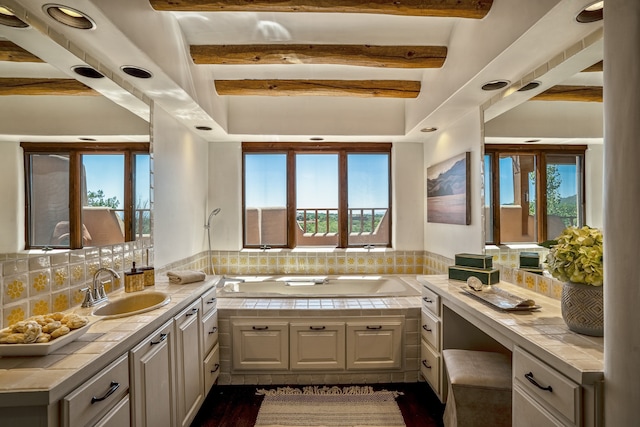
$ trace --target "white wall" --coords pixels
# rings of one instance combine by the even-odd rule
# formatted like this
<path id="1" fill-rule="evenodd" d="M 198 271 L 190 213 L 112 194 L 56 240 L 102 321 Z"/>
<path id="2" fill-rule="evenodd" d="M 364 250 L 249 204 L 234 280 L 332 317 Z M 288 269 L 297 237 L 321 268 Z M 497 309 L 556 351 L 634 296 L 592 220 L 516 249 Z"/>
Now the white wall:
<path id="1" fill-rule="evenodd" d="M 22 152 L 18 140 L 14 142 L 0 142 L 0 202 L 0 253 L 15 253 L 24 249 L 24 164 Z"/>
<path id="2" fill-rule="evenodd" d="M 603 203 L 604 191 L 603 187 L 604 181 L 603 175 L 604 161 L 604 145 L 589 145 L 585 157 L 585 224 L 598 228 L 603 228 Z"/>
<path id="3" fill-rule="evenodd" d="M 206 231 L 204 227 L 207 215 L 208 159 L 208 144 L 159 107 L 154 105 L 152 122 L 153 146 L 154 196 L 154 249 L 155 265 L 161 267 L 178 260 L 186 258 L 201 252 L 206 249 Z"/>
<path id="4" fill-rule="evenodd" d="M 233 142 L 223 143 L 209 143 L 209 208 L 221 207 L 222 211 L 212 222 L 212 250 L 242 250 L 242 157 L 241 144 Z M 424 210 L 423 148 L 421 143 L 401 143 L 393 145 L 392 154 L 393 205 L 392 230 L 393 248 L 399 250 L 423 250 Z"/>
<path id="5" fill-rule="evenodd" d="M 427 213 L 426 202 L 424 211 L 425 225 L 425 250 L 451 258 L 457 253 L 465 252 L 476 253 L 484 253 L 484 236 L 482 212 L 482 147 L 483 143 L 482 126 L 482 112 L 478 109 L 466 114 L 448 128 L 440 130 L 434 137 L 424 143 L 424 154 L 423 181 L 425 181 L 428 167 L 467 151 L 471 152 L 471 225 L 442 224 L 438 223 L 426 223 Z M 422 196 L 426 198 L 426 189 Z"/>

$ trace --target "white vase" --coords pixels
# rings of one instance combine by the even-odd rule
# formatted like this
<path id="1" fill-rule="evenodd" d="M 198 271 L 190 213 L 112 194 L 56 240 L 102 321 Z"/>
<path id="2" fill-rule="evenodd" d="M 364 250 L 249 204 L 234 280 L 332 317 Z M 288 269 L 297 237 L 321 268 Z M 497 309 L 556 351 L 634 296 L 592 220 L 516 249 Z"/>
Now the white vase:
<path id="1" fill-rule="evenodd" d="M 586 335 L 595 336 L 603 336 L 604 332 L 604 314 L 603 287 L 571 282 L 567 282 L 563 285 L 561 303 L 562 316 L 569 329 L 575 332 Z"/>

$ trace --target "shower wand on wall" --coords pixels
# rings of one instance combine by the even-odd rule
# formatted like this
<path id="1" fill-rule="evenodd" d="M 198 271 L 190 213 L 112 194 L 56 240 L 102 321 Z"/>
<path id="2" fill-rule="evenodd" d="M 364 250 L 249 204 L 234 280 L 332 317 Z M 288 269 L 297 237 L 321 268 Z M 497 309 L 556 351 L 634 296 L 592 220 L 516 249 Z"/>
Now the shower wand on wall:
<path id="1" fill-rule="evenodd" d="M 209 273 L 211 274 L 215 274 L 214 270 L 213 269 L 211 257 L 211 242 L 210 229 L 211 221 L 212 217 L 216 216 L 221 210 L 221 208 L 215 208 L 210 213 L 206 223 L 204 226 L 207 230 L 208 240 L 208 247 L 209 251 L 208 255 Z"/>

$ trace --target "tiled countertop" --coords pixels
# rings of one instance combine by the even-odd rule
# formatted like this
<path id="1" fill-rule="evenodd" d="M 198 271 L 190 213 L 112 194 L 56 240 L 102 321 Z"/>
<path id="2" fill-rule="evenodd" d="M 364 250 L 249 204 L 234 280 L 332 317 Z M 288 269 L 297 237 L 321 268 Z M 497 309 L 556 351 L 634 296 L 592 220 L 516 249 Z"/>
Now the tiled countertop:
<path id="1" fill-rule="evenodd" d="M 445 274 L 435 276 L 418 276 L 418 281 L 424 284 L 443 299 L 444 304 L 511 350 L 516 345 L 525 349 L 578 383 L 588 384 L 602 379 L 604 370 L 604 339 L 575 333 L 569 330 L 562 318 L 559 301 L 505 282 L 500 282 L 497 286 L 515 295 L 532 299 L 542 308 L 538 311 L 510 312 L 499 310 L 472 296 L 463 290 L 466 286 L 465 282 L 450 280 Z"/>
<path id="2" fill-rule="evenodd" d="M 122 318 L 106 319 L 90 316 L 91 323 L 87 332 L 76 340 L 46 356 L 34 357 L 0 357 L 0 406 L 22 406 L 47 405 L 60 399 L 124 353 L 186 307 L 204 292 L 215 284 L 218 276 L 208 276 L 205 281 L 182 285 L 172 285 L 166 280 L 158 279 L 155 286 L 146 289 L 164 292 L 170 295 L 171 299 L 167 305 L 149 312 Z M 72 311 L 85 315 L 89 314 L 92 309 L 77 309 Z M 125 293 L 121 291 L 109 295 L 111 300 Z"/>

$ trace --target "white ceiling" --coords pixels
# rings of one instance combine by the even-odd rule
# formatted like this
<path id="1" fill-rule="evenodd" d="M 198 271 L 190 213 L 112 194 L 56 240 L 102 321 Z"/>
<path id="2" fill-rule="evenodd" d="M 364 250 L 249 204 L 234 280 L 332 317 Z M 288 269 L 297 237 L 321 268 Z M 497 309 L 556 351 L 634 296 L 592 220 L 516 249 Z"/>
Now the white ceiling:
<path id="1" fill-rule="evenodd" d="M 368 14 L 236 12 L 160 12 L 152 9 L 148 0 L 66 0 L 59 2 L 87 13 L 96 23 L 96 29 L 86 31 L 67 27 L 52 20 L 42 9 L 47 0 L 0 0 L 32 26 L 17 30 L 0 25 L 0 37 L 12 41 L 49 63 L 22 65 L 0 62 L 0 76 L 74 77 L 102 93 L 103 97 L 60 97 L 58 114 L 68 108 L 67 120 L 74 121 L 78 110 L 97 112 L 85 116 L 75 135 L 70 126 L 54 126 L 59 120 L 42 120 L 42 127 L 30 120 L 15 121 L 10 133 L 1 121 L 19 115 L 30 116 L 36 97 L 0 97 L 1 139 L 61 140 L 91 134 L 99 140 L 121 137 L 136 141 L 145 137 L 139 118 L 149 119 L 149 104 L 156 104 L 180 119 L 183 123 L 209 141 L 305 141 L 312 137 L 323 137 L 329 141 L 425 141 L 434 135 L 420 132 L 423 127 L 445 128 L 463 114 L 484 105 L 490 117 L 509 121 L 505 111 L 523 107 L 522 115 L 540 116 L 550 102 L 536 101 L 526 102 L 528 98 L 556 84 L 601 84 L 602 73 L 572 76 L 601 58 L 601 23 L 578 24 L 574 16 L 593 0 L 496 0 L 484 19 L 394 16 Z M 443 68 L 429 69 L 401 69 L 309 64 L 269 65 L 195 65 L 190 57 L 189 44 L 273 44 L 303 44 L 436 45 L 449 48 Z M 403 79 L 423 82 L 418 99 L 392 99 L 306 96 L 286 97 L 218 96 L 214 89 L 214 79 Z M 534 128 L 505 130 L 497 121 L 491 126 L 496 138 L 555 138 Z M 70 70 L 74 65 L 91 65 L 109 78 L 96 80 L 80 78 Z M 119 70 L 122 65 L 136 65 L 153 72 L 153 78 L 144 80 L 131 77 Z M 508 79 L 513 85 L 499 93 L 482 91 L 480 85 L 494 79 Z M 106 117 L 115 117 L 110 130 L 90 127 L 91 117 Z M 534 79 L 543 82 L 539 90 L 513 94 L 514 90 Z M 569 141 L 574 137 L 601 138 L 601 135 L 562 135 L 555 136 L 556 141 Z M 582 107 L 580 114 L 595 114 L 598 106 Z M 213 127 L 213 131 L 195 131 L 197 124 Z M 110 106 L 118 111 L 105 113 Z M 567 108 L 584 103 L 568 103 Z"/>

